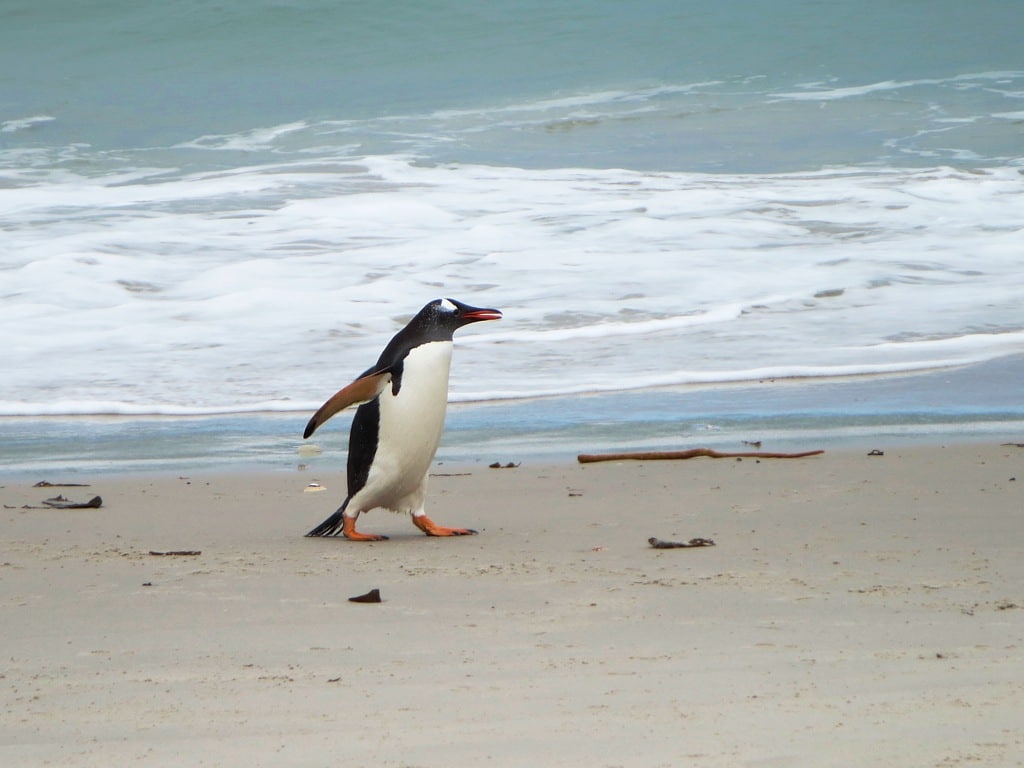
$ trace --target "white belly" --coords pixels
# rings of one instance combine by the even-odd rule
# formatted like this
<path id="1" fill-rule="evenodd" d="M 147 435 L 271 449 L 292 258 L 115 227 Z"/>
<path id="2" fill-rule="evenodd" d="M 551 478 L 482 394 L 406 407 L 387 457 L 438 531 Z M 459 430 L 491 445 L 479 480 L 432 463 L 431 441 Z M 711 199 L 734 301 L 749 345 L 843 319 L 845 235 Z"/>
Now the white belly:
<path id="1" fill-rule="evenodd" d="M 393 396 L 390 385 L 379 396 L 380 418 L 377 449 L 366 485 L 358 495 L 361 507 L 381 506 L 403 512 L 410 511 L 422 504 L 422 492 L 427 474 L 441 439 L 446 414 L 452 345 L 451 341 L 428 343 L 415 348 L 405 358 L 399 393 Z"/>

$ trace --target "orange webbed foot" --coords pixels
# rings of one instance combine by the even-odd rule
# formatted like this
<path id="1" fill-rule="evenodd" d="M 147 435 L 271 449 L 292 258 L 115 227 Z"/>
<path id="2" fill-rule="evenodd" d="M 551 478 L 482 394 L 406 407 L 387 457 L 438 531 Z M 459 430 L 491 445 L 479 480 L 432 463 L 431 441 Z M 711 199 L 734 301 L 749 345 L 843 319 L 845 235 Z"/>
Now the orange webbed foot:
<path id="1" fill-rule="evenodd" d="M 343 524 L 342 533 L 345 538 L 355 541 L 380 541 L 389 539 L 386 535 L 367 534 L 356 531 L 355 526 L 355 518 L 350 518 L 346 516 Z"/>
<path id="2" fill-rule="evenodd" d="M 435 523 L 428 517 L 424 515 L 414 516 L 412 518 L 415 525 L 428 536 L 444 537 L 468 535 L 473 535 L 478 534 L 476 530 L 464 528 L 453 528 L 440 526 Z"/>

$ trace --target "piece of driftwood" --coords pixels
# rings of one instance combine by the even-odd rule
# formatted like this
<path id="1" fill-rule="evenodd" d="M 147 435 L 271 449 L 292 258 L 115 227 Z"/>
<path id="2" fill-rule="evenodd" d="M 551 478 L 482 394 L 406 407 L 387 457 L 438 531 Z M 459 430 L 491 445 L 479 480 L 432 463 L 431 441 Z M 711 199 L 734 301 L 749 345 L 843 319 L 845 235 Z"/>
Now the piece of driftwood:
<path id="1" fill-rule="evenodd" d="M 152 550 L 148 553 L 153 556 L 197 556 L 201 555 L 201 550 L 183 550 L 161 551 L 156 551 Z"/>
<path id="2" fill-rule="evenodd" d="M 650 451 L 598 454 L 581 454 L 577 457 L 579 463 L 589 463 L 605 461 L 634 460 L 678 460 L 698 457 L 719 458 L 800 458 L 822 454 L 825 450 L 818 450 L 795 453 L 757 452 L 723 452 L 707 448 L 695 448 L 686 450 L 670 451 Z"/>
<path id="3" fill-rule="evenodd" d="M 96 496 L 86 502 L 73 502 L 62 496 L 58 496 L 43 501 L 44 506 L 38 506 L 24 505 L 24 509 L 87 509 L 100 508 L 102 504 L 102 497 Z"/>
<path id="4" fill-rule="evenodd" d="M 651 547 L 658 549 L 690 548 L 697 547 L 715 546 L 714 540 L 703 538 L 693 538 L 686 542 L 668 541 L 659 539 L 655 537 L 650 537 L 648 541 Z"/>
<path id="5" fill-rule="evenodd" d="M 85 483 L 54 483 L 47 481 L 40 481 L 32 486 L 39 488 L 44 487 L 89 487 L 89 484 Z"/>

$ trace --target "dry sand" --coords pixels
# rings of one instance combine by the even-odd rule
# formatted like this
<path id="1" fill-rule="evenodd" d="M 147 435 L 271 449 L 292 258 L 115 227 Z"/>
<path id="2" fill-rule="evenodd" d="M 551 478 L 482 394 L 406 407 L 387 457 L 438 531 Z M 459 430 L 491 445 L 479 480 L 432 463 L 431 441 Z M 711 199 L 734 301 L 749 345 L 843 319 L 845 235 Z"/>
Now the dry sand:
<path id="1" fill-rule="evenodd" d="M 616 464 L 437 467 L 428 510 L 438 523 L 479 528 L 479 537 L 426 539 L 403 517 L 377 511 L 360 519 L 360 530 L 391 534 L 391 541 L 369 544 L 301 536 L 334 509 L 344 491 L 342 473 L 319 477 L 327 492 L 304 493 L 310 474 L 94 479 L 90 488 L 38 489 L 29 482 L 4 482 L 0 599 L 3 645 L 0 765 L 7 766 L 581 766 L 1007 766 L 1024 764 L 1024 448 L 962 445 L 886 451 L 884 456 L 837 452 L 800 460 L 709 459 Z M 102 509 L 24 510 L 59 492 L 75 500 L 102 495 Z M 652 550 L 647 538 L 712 538 L 717 547 Z M 378 587 L 385 601 L 371 606 L 346 600 Z M 154 556 L 149 551 L 201 550 L 196 556 Z"/>

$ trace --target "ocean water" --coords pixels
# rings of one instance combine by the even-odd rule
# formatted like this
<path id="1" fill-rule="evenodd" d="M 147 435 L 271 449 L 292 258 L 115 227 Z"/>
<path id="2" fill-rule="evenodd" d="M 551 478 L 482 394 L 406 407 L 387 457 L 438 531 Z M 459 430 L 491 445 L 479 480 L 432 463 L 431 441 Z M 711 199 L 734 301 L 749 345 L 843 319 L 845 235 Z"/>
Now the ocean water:
<path id="1" fill-rule="evenodd" d="M 0 470 L 294 464 L 298 432 L 312 409 L 374 361 L 386 340 L 425 302 L 440 295 L 502 309 L 506 318 L 461 332 L 453 368 L 448 456 L 569 452 L 603 446 L 723 442 L 766 434 L 777 440 L 952 434 L 1013 435 L 1024 421 L 1024 61 L 1019 42 L 1021 5 L 1014 1 L 731 2 L 573 0 L 561 2 L 260 2 L 11 2 L 0 9 Z M 345 421 L 327 440 L 339 464 Z"/>

